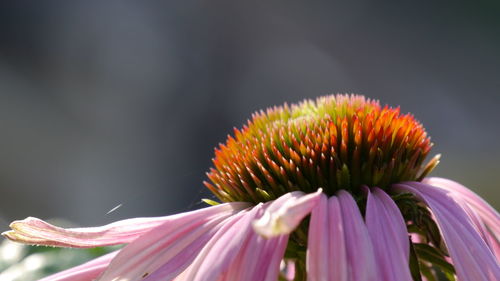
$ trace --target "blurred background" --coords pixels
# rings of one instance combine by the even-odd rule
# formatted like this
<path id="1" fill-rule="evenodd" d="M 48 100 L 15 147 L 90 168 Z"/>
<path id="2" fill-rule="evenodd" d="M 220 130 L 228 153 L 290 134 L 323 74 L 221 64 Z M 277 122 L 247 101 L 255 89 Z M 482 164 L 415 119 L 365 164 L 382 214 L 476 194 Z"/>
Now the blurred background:
<path id="1" fill-rule="evenodd" d="M 214 148 L 236 127 L 240 127 L 254 111 L 273 105 L 334 93 L 359 93 L 392 105 L 400 105 L 403 112 L 411 112 L 425 125 L 435 144 L 432 154 L 443 153 L 442 162 L 432 175 L 455 179 L 479 193 L 493 205 L 499 208 L 500 152 L 498 142 L 500 135 L 500 6 L 498 1 L 386 1 L 315 2 L 293 1 L 254 4 L 249 1 L 205 1 L 127 1 L 35 2 L 13 1 L 0 3 L 0 231 L 8 230 L 8 222 L 28 216 L 65 219 L 82 226 L 98 225 L 129 217 L 165 215 L 201 207 L 200 198 L 211 198 L 202 184 L 211 163 Z"/>

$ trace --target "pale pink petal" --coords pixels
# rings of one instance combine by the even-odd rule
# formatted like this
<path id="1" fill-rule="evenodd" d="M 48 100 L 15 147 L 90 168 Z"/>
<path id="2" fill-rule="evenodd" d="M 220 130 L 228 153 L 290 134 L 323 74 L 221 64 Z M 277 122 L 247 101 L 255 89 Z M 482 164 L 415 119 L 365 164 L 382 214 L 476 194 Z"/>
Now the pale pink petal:
<path id="1" fill-rule="evenodd" d="M 188 232 L 174 240 L 169 240 L 168 244 L 164 244 L 160 250 L 152 253 L 153 259 L 146 257 L 147 261 L 143 262 L 132 270 L 128 270 L 124 276 L 135 276 L 149 274 L 144 280 L 168 280 L 176 276 L 187 268 L 206 244 L 215 234 L 223 226 L 235 219 L 239 218 L 238 214 L 223 220 L 214 220 L 201 226 L 193 231 Z M 152 249 L 150 251 L 156 251 Z M 139 268 L 143 269 L 139 271 Z"/>
<path id="2" fill-rule="evenodd" d="M 499 234 L 492 233 L 492 229 L 488 227 L 480 217 L 478 213 L 462 200 L 456 199 L 457 203 L 466 211 L 477 230 L 495 256 L 497 260 L 500 260 L 500 242 L 498 239 Z"/>
<path id="3" fill-rule="evenodd" d="M 286 259 L 288 260 L 283 260 L 280 264 L 280 277 L 286 280 L 287 281 L 292 281 L 295 279 L 296 273 L 296 263 L 294 260 Z"/>
<path id="4" fill-rule="evenodd" d="M 62 271 L 39 280 L 40 281 L 86 281 L 93 280 L 99 276 L 106 268 L 109 264 L 111 260 L 115 257 L 118 251 L 104 255 L 100 257 L 78 266 L 72 268 L 67 270 Z"/>
<path id="5" fill-rule="evenodd" d="M 410 240 L 414 243 L 425 243 L 425 241 L 424 237 L 420 234 L 412 232 L 410 233 L 408 233 Z"/>
<path id="6" fill-rule="evenodd" d="M 248 207 L 248 204 L 242 203 L 229 203 L 203 209 L 202 211 L 195 211 L 171 216 L 148 218 L 137 218 L 118 221 L 104 226 L 83 228 L 73 228 L 67 229 L 55 226 L 37 218 L 29 217 L 20 221 L 15 221 L 10 224 L 11 230 L 1 234 L 14 241 L 29 244 L 66 247 L 88 248 L 121 244 L 128 243 L 155 227 L 165 223 L 171 223 L 174 221 L 193 219 L 218 213 L 224 210 L 241 209 Z"/>
<path id="7" fill-rule="evenodd" d="M 321 188 L 317 192 L 305 195 L 297 192 L 293 195 L 290 193 L 283 196 L 287 196 L 286 201 L 282 198 L 278 199 L 271 204 L 262 217 L 254 222 L 253 226 L 256 232 L 268 238 L 280 235 L 292 233 L 291 232 L 299 225 L 303 218 L 309 214 L 314 206 L 316 205 L 322 192 Z"/>
<path id="8" fill-rule="evenodd" d="M 248 279 L 248 273 L 244 271 L 253 271 L 259 259 L 254 257 L 260 257 L 261 251 L 265 242 L 263 238 L 258 236 L 256 233 L 250 233 L 248 238 L 240 250 L 240 252 L 251 252 L 255 255 L 252 259 L 248 260 L 247 257 L 249 255 L 238 254 L 236 258 L 228 268 L 228 271 L 222 276 L 224 277 L 220 279 L 224 281 L 235 280 L 241 280 Z"/>
<path id="9" fill-rule="evenodd" d="M 313 208 L 309 225 L 307 259 L 306 263 L 308 280 L 315 281 L 347 281 L 348 274 L 347 261 L 347 255 L 345 247 L 345 243 L 344 230 L 340 205 L 337 197 L 332 197 L 328 200 L 326 195 L 322 195 L 317 205 Z"/>
<path id="10" fill-rule="evenodd" d="M 475 228 L 470 218 L 463 208 L 458 205 L 449 191 L 426 184 L 415 182 L 408 182 L 394 185 L 395 190 L 412 193 L 425 202 L 434 215 L 437 223 L 448 249 L 459 280 L 464 281 L 483 281 L 500 280 L 500 267 L 493 254 L 485 242 Z"/>
<path id="11" fill-rule="evenodd" d="M 346 192 L 340 192 L 339 197 L 331 197 L 328 201 L 325 195 L 322 195 L 316 207 L 312 211 L 308 239 L 307 269 L 308 273 L 308 280 L 377 280 L 377 273 L 372 248 L 365 225 L 356 204 L 350 195 Z"/>
<path id="12" fill-rule="evenodd" d="M 394 202 L 385 192 L 378 188 L 374 188 L 372 193 L 367 187 L 368 195 L 365 220 L 375 252 L 375 254 L 383 280 L 388 281 L 397 281 L 412 280 L 411 274 L 409 268 L 409 240 L 405 222 L 400 211 Z"/>
<path id="13" fill-rule="evenodd" d="M 362 217 L 358 207 L 352 196 L 347 192 L 342 190 L 338 192 L 338 197 L 342 214 L 342 218 L 344 230 L 345 247 L 346 249 L 347 255 L 348 281 L 360 281 L 383 280 L 380 276 L 376 264 L 373 248 L 368 231 Z"/>
<path id="14" fill-rule="evenodd" d="M 433 177 L 431 178 L 426 178 L 422 181 L 428 184 L 434 186 L 450 191 L 450 194 L 461 207 L 467 212 L 475 226 L 481 234 L 483 238 L 495 255 L 497 259 L 500 259 L 500 214 L 485 201 L 476 194 L 462 185 L 456 182 L 446 179 Z"/>
<path id="15" fill-rule="evenodd" d="M 278 211 L 286 202 L 296 200 L 304 196 L 305 194 L 304 192 L 298 191 L 293 191 L 295 192 L 290 192 L 283 195 L 279 197 L 275 200 L 266 203 L 266 211 L 269 212 L 273 213 Z"/>
<path id="16" fill-rule="evenodd" d="M 328 280 L 329 268 L 331 260 L 329 254 L 329 244 L 330 236 L 329 229 L 328 202 L 327 196 L 322 193 L 317 204 L 312 210 L 310 222 L 309 226 L 308 237 L 307 258 L 306 262 L 307 274 L 308 280 L 318 280 L 316 281 Z"/>
<path id="17" fill-rule="evenodd" d="M 175 277 L 189 265 L 210 238 L 233 217 L 238 217 L 238 211 L 249 205 L 241 203 L 228 203 L 174 216 L 168 221 L 146 233 L 125 247 L 121 251 L 111 263 L 108 268 L 98 280 L 102 281 L 109 280 L 142 280 L 156 271 L 161 270 L 163 280 Z"/>
<path id="18" fill-rule="evenodd" d="M 267 239 L 253 232 L 245 245 L 241 250 L 236 261 L 229 267 L 229 271 L 224 275 L 224 280 L 231 281 L 235 280 L 242 281 L 251 281 L 262 280 L 277 281 L 280 270 L 280 263 L 284 254 L 288 240 L 288 235 L 284 235 L 268 239 Z"/>
<path id="19" fill-rule="evenodd" d="M 25 218 L 27 219 L 12 222 L 10 226 L 13 230 L 1 234 L 13 241 L 29 244 L 66 247 L 90 248 L 100 246 L 106 246 L 127 243 L 131 241 L 152 228 L 164 222 L 165 217 L 151 218 L 141 218 L 129 219 L 112 223 L 101 227 L 77 228 L 66 229 L 55 226 L 37 218 L 31 217 Z"/>
<path id="20" fill-rule="evenodd" d="M 328 250 L 329 252 L 330 260 L 335 261 L 335 263 L 330 263 L 328 275 L 333 277 L 329 280 L 340 281 L 346 281 L 348 277 L 348 266 L 345 231 L 344 221 L 342 217 L 342 213 L 339 198 L 337 197 L 331 197 L 328 201 L 329 229 L 330 241 Z"/>
<path id="21" fill-rule="evenodd" d="M 202 280 L 218 280 L 224 277 L 232 263 L 236 260 L 240 251 L 250 236 L 254 233 L 251 224 L 261 210 L 262 203 L 249 211 L 245 211 L 240 217 L 233 219 L 232 223 L 225 224 L 207 243 L 187 270 L 188 272 L 185 276 L 185 280 L 193 281 Z M 250 252 L 255 249 L 249 249 Z"/>
<path id="22" fill-rule="evenodd" d="M 272 256 L 265 272 L 265 276 L 264 281 L 273 281 L 278 279 L 281 260 L 283 259 L 288 242 L 289 236 L 287 235 L 282 235 L 277 237 L 268 239 L 268 240 L 272 240 L 277 239 L 275 248 L 270 252 L 272 252 Z M 260 260 L 259 263 L 262 267 L 266 261 L 266 260 Z M 273 248 L 271 247 L 266 247 L 266 251 L 271 251 L 269 250 Z M 293 274 L 296 272 L 293 270 Z M 292 274 L 291 272 L 287 272 L 290 274 Z M 295 267 L 292 268 L 295 269 Z"/>
<path id="23" fill-rule="evenodd" d="M 423 179 L 423 183 L 424 183 L 444 189 L 450 191 L 451 196 L 460 198 L 466 202 L 479 214 L 481 218 L 493 231 L 497 236 L 500 235 L 500 214 L 496 210 L 480 197 L 469 189 L 462 185 L 454 181 L 448 179 L 433 177 Z"/>
<path id="24" fill-rule="evenodd" d="M 234 280 L 249 281 L 259 280 L 273 281 L 277 280 L 280 270 L 280 263 L 283 258 L 288 239 L 288 235 L 281 235 L 268 239 L 257 234 L 253 229 L 251 222 L 259 218 L 266 212 L 270 210 L 277 212 L 281 210 L 280 206 L 284 205 L 289 201 L 295 201 L 305 196 L 301 193 L 294 193 L 285 195 L 272 202 L 265 205 L 259 205 L 255 207 L 250 211 L 245 212 L 240 218 L 234 220 L 234 223 L 223 226 L 206 245 L 186 271 L 182 273 L 175 281 L 217 280 L 222 281 Z"/>

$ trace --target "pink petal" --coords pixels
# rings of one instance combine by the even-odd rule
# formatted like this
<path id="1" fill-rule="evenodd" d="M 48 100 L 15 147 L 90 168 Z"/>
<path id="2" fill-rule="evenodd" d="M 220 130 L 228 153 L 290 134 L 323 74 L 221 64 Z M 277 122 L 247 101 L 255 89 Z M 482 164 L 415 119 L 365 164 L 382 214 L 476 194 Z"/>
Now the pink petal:
<path id="1" fill-rule="evenodd" d="M 326 262 L 331 260 L 329 253 L 329 243 L 330 238 L 329 227 L 328 200 L 326 195 L 322 193 L 316 206 L 312 209 L 308 235 L 307 260 L 306 266 L 307 270 L 308 280 L 328 280 L 327 278 L 330 264 Z"/>
<path id="2" fill-rule="evenodd" d="M 295 279 L 296 271 L 296 263 L 294 260 L 286 259 L 288 260 L 283 260 L 280 264 L 280 277 L 287 281 L 292 281 Z"/>
<path id="3" fill-rule="evenodd" d="M 389 281 L 412 280 L 411 274 L 409 268 L 409 240 L 405 222 L 398 208 L 392 199 L 384 192 L 378 188 L 374 188 L 372 193 L 367 187 L 368 197 L 366 215 L 365 217 L 367 226 L 375 252 L 375 255 L 379 265 L 383 280 Z"/>
<path id="4" fill-rule="evenodd" d="M 344 191 L 340 191 L 338 197 L 332 197 L 327 201 L 325 195 L 321 196 L 319 202 L 312 212 L 311 217 L 309 233 L 307 266 L 308 268 L 308 280 L 347 280 L 351 281 L 370 280 L 380 280 L 376 265 L 372 244 L 366 227 L 357 205 L 350 194 Z"/>
<path id="5" fill-rule="evenodd" d="M 93 280 L 99 276 L 106 268 L 109 264 L 111 260 L 115 257 L 118 251 L 116 251 L 105 255 L 95 259 L 83 264 L 61 272 L 49 276 L 39 280 L 40 281 L 84 281 Z"/>
<path id="6" fill-rule="evenodd" d="M 272 255 L 270 260 L 263 259 L 259 261 L 259 264 L 262 268 L 266 263 L 270 264 L 266 268 L 264 281 L 273 281 L 278 279 L 279 273 L 280 264 L 284 257 L 285 251 L 288 243 L 289 235 L 282 235 L 275 238 L 267 239 L 270 240 L 275 240 L 276 238 L 275 246 L 271 245 L 266 247 L 267 252 L 271 251 Z M 293 263 L 293 274 L 296 272 L 294 270 L 295 268 Z M 291 272 L 287 272 L 290 274 L 292 274 Z M 252 280 L 257 280 L 256 278 Z M 274 246 L 274 251 L 273 249 Z"/>
<path id="7" fill-rule="evenodd" d="M 312 211 L 310 225 L 308 247 L 308 258 L 307 263 L 309 280 L 376 280 L 377 276 L 375 262 L 369 237 L 365 226 L 356 204 L 350 195 L 345 192 L 341 192 L 340 196 L 343 208 L 342 209 L 338 198 L 334 197 L 327 201 L 326 196 L 322 193 Z M 349 250 L 347 255 L 345 244 L 347 243 L 355 244 Z M 344 241 L 347 235 L 352 235 L 349 242 Z M 347 275 L 348 269 L 350 274 L 349 279 L 347 279 Z M 346 222 L 345 226 L 343 222 L 343 216 Z M 348 233 L 344 237 L 344 230 Z M 350 257 L 348 265 L 348 253 Z"/>
<path id="8" fill-rule="evenodd" d="M 256 217 L 262 209 L 262 204 L 246 212 L 239 217 L 234 219 L 232 223 L 225 224 L 212 238 L 204 247 L 190 266 L 184 280 L 194 281 L 201 280 L 218 280 L 228 272 L 231 265 L 237 258 L 240 251 L 250 236 L 254 233 L 250 224 Z M 248 249 L 252 251 L 255 249 Z"/>
<path id="9" fill-rule="evenodd" d="M 120 244 L 129 242 L 156 226 L 162 223 L 165 218 L 143 218 L 129 219 L 109 224 L 105 226 L 98 227 L 80 228 L 66 229 L 55 226 L 37 218 L 29 217 L 23 220 L 11 222 L 10 227 L 14 230 L 1 233 L 6 237 L 14 241 L 29 244 L 53 246 L 70 247 L 87 248 Z"/>
<path id="10" fill-rule="evenodd" d="M 228 223 L 234 217 L 238 217 L 238 210 L 249 205 L 241 203 L 229 203 L 173 216 L 166 222 L 143 235 L 122 249 L 103 274 L 98 280 L 141 280 L 155 273 L 155 271 L 160 270 L 162 280 L 172 279 L 187 267 L 210 238 L 222 227 Z M 152 276 L 150 280 L 155 280 Z"/>
<path id="11" fill-rule="evenodd" d="M 328 275 L 334 277 L 334 280 L 342 281 L 347 280 L 349 268 L 348 267 L 345 232 L 344 221 L 342 217 L 342 214 L 339 197 L 331 197 L 328 202 L 329 226 L 330 241 L 328 249 L 332 260 L 337 261 L 333 264 L 330 264 Z"/>
<path id="12" fill-rule="evenodd" d="M 304 217 L 304 212 L 309 212 L 312 206 L 307 207 L 320 193 L 316 195 L 305 195 L 300 192 L 295 192 L 284 195 L 273 202 L 264 205 L 259 205 L 246 212 L 232 224 L 228 224 L 221 228 L 206 245 L 186 271 L 181 274 L 181 278 L 174 279 L 179 281 L 208 280 L 240 280 L 244 281 L 263 280 L 275 281 L 279 277 L 280 263 L 283 258 L 288 239 L 288 234 L 275 235 L 271 238 L 266 239 L 257 234 L 252 226 L 252 221 L 258 221 L 266 214 L 272 217 L 278 214 L 288 227 L 290 219 L 286 216 Z M 290 212 L 285 215 L 285 211 Z"/>
<path id="13" fill-rule="evenodd" d="M 243 276 L 247 276 L 246 279 L 242 278 L 236 280 L 244 280 L 251 281 L 260 280 L 273 281 L 278 279 L 280 272 L 280 265 L 285 253 L 289 237 L 288 235 L 284 235 L 273 238 L 267 239 L 255 233 L 255 237 L 259 237 L 257 239 L 266 241 L 265 245 L 263 245 L 258 256 L 258 261 L 253 269 L 250 268 L 242 269 Z M 251 255 L 250 246 L 245 254 L 246 261 L 255 260 L 256 255 Z M 247 265 L 244 261 L 243 266 Z"/>
<path id="14" fill-rule="evenodd" d="M 302 193 L 296 192 L 287 194 L 276 200 L 271 204 L 262 217 L 254 222 L 253 226 L 256 232 L 268 238 L 280 235 L 292 233 L 291 232 L 299 225 L 303 218 L 309 214 L 314 206 L 316 205 L 322 192 L 321 188 L 317 192 L 305 195 Z"/>
<path id="15" fill-rule="evenodd" d="M 454 181 L 448 179 L 433 177 L 429 178 L 425 178 L 422 182 L 429 185 L 434 186 L 450 191 L 450 195 L 457 198 L 460 198 L 469 204 L 480 216 L 485 222 L 493 231 L 496 235 L 500 235 L 500 214 L 496 210 L 480 197 L 476 194 L 464 186 Z"/>
<path id="16" fill-rule="evenodd" d="M 500 268 L 492 253 L 475 228 L 467 213 L 455 201 L 451 192 L 430 185 L 417 182 L 409 182 L 393 185 L 396 190 L 413 193 L 428 205 L 434 215 L 449 252 L 459 280 L 464 281 L 483 281 L 500 280 Z"/>
<path id="17" fill-rule="evenodd" d="M 288 240 L 288 235 L 284 235 L 269 239 L 264 238 L 256 233 L 253 233 L 248 240 L 246 244 L 238 255 L 238 259 L 229 267 L 229 271 L 224 275 L 224 280 L 230 281 L 234 280 L 243 281 L 267 280 L 272 281 L 277 280 L 280 270 L 280 263 L 284 254 Z"/>
<path id="18" fill-rule="evenodd" d="M 487 226 L 476 211 L 472 209 L 470 205 L 459 199 L 456 199 L 456 202 L 464 209 L 473 223 L 479 233 L 495 256 L 498 261 L 500 258 L 500 243 L 498 239 L 498 234 L 492 233 L 491 229 Z"/>
<path id="19" fill-rule="evenodd" d="M 132 267 L 133 271 L 129 271 L 123 276 L 137 276 L 142 273 L 144 275 L 151 272 L 153 273 L 143 280 L 168 280 L 182 272 L 189 266 L 206 244 L 220 229 L 220 228 L 228 223 L 231 224 L 233 220 L 238 219 L 240 215 L 237 214 L 222 221 L 216 220 L 204 224 L 191 232 L 188 232 L 175 240 L 168 240 L 170 245 L 164 244 L 162 249 L 152 255 L 153 259 L 146 257 L 147 261 L 140 263 L 140 272 L 137 267 Z"/>
<path id="20" fill-rule="evenodd" d="M 347 255 L 348 281 L 383 280 L 380 276 L 377 268 L 373 248 L 369 234 L 358 207 L 352 196 L 347 192 L 342 190 L 338 192 L 338 197 L 342 216 L 345 244 Z"/>
<path id="21" fill-rule="evenodd" d="M 480 232 L 483 238 L 494 253 L 497 259 L 500 259 L 500 214 L 485 201 L 476 194 L 462 185 L 456 182 L 447 179 L 434 177 L 430 178 L 425 178 L 422 182 L 450 191 L 450 194 L 461 207 L 464 208 L 476 227 Z"/>
<path id="22" fill-rule="evenodd" d="M 149 218 L 137 218 L 118 221 L 104 226 L 84 228 L 76 228 L 66 229 L 52 225 L 42 220 L 36 218 L 30 217 L 20 221 L 14 221 L 9 226 L 14 230 L 1 233 L 6 237 L 14 241 L 23 243 L 41 245 L 67 247 L 88 248 L 121 244 L 130 242 L 153 228 L 165 223 L 191 218 L 200 217 L 221 212 L 223 210 L 242 209 L 249 206 L 244 203 L 229 203 L 207 208 L 203 212 L 195 211 L 187 213 L 170 216 Z"/>

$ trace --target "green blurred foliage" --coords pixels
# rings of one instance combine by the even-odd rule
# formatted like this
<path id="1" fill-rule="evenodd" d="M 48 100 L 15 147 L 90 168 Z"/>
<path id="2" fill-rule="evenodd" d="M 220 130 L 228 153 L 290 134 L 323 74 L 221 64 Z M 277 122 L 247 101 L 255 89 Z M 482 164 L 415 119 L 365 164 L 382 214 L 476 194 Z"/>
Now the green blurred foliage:
<path id="1" fill-rule="evenodd" d="M 5 281 L 34 281 L 49 275 L 75 266 L 118 249 L 120 247 L 100 247 L 88 249 L 59 248 L 40 246 L 30 246 L 12 242 L 5 239 L 0 243 L 0 280 Z"/>

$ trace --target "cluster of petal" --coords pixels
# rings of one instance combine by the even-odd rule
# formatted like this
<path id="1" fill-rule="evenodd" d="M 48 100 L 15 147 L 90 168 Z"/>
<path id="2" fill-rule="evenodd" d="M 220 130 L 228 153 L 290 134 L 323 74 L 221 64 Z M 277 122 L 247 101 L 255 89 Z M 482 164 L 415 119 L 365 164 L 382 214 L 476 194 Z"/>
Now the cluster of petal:
<path id="1" fill-rule="evenodd" d="M 499 232 L 495 232 L 500 222 L 500 215 L 485 202 L 479 199 L 479 197 L 469 190 L 464 193 L 464 187 L 450 180 L 430 178 L 425 181 L 430 182 L 442 182 L 437 187 L 426 183 L 411 182 L 396 184 L 394 189 L 415 194 L 427 205 L 432 212 L 438 225 L 449 252 L 459 280 L 500 280 L 500 268 L 498 258 L 498 252 L 499 242 L 498 238 Z M 467 194 L 475 198 L 467 198 Z M 472 200 L 475 204 L 470 204 Z"/>
<path id="2" fill-rule="evenodd" d="M 130 219 L 95 228 L 64 229 L 35 218 L 29 218 L 11 223 L 12 230 L 2 234 L 9 239 L 28 244 L 84 248 L 128 243 L 120 250 L 66 271 L 47 277 L 43 281 L 66 280 L 124 280 L 277 280 L 280 272 L 280 266 L 288 241 L 288 234 L 294 230 L 304 217 L 310 213 L 321 192 L 307 195 L 301 192 L 294 192 L 283 196 L 275 201 L 251 207 L 248 203 L 237 202 L 227 203 L 190 212 L 166 217 Z M 280 220 L 279 236 L 271 238 L 265 238 L 253 230 L 253 221 L 270 216 L 274 217 L 279 214 L 278 220 L 273 220 L 273 227 Z"/>
<path id="3" fill-rule="evenodd" d="M 307 245 L 306 262 L 307 280 L 316 281 L 413 280 L 408 266 L 410 259 L 410 241 L 406 223 L 400 210 L 386 190 L 364 187 L 366 203 L 365 214 L 361 212 L 357 202 L 348 191 L 340 191 L 329 197 L 321 189 L 314 193 L 290 192 L 273 201 L 252 206 L 240 202 L 226 203 L 186 213 L 166 217 L 125 220 L 96 228 L 63 229 L 34 218 L 13 222 L 11 226 L 13 230 L 3 234 L 7 238 L 24 243 L 56 246 L 89 247 L 117 244 L 128 244 L 120 250 L 66 271 L 45 278 L 44 281 L 79 280 L 119 281 L 132 280 L 208 280 L 277 281 L 290 235 L 306 216 L 310 216 Z M 451 262 L 455 267 L 458 281 L 477 281 L 500 280 L 500 270 L 498 260 L 499 215 L 494 209 L 472 192 L 459 184 L 445 179 L 430 178 L 420 182 L 405 182 L 393 185 L 389 192 L 412 193 L 431 210 L 450 255 Z M 291 268 L 283 278 L 293 279 L 293 266 L 286 266 Z"/>

